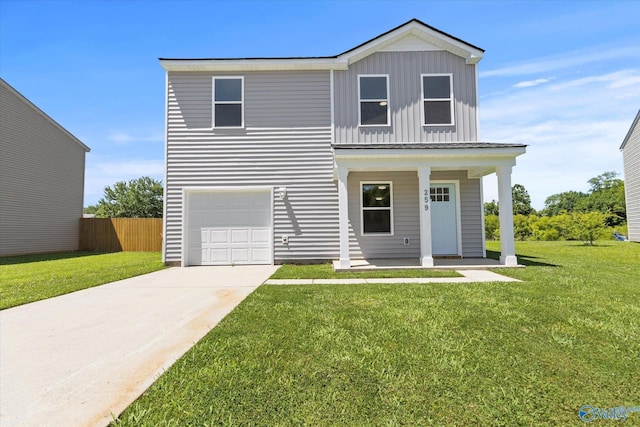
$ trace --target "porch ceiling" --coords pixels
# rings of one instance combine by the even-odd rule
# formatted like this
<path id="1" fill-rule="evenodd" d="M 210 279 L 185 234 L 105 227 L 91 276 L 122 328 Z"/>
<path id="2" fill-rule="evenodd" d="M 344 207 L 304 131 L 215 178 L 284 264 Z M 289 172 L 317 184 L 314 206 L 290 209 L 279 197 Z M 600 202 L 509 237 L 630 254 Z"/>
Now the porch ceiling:
<path id="1" fill-rule="evenodd" d="M 514 166 L 516 162 L 516 157 L 526 152 L 526 145 L 520 144 L 509 144 L 478 142 L 466 142 L 464 143 L 432 143 L 398 144 L 333 144 L 334 156 L 336 169 L 340 167 L 354 171 L 387 170 L 415 170 L 420 166 L 430 166 L 432 170 L 467 170 L 470 178 L 478 178 L 495 172 L 497 167 L 504 166 Z"/>

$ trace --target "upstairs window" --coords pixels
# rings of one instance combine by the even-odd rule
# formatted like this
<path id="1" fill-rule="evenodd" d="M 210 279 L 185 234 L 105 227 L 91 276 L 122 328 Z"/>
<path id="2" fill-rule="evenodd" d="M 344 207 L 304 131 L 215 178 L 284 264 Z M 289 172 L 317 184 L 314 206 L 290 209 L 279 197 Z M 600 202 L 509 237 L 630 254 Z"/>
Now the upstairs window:
<path id="1" fill-rule="evenodd" d="M 454 125 L 453 104 L 453 97 L 452 74 L 432 74 L 424 75 L 423 73 L 422 78 L 423 119 L 423 125 L 428 126 Z"/>
<path id="2" fill-rule="evenodd" d="M 388 75 L 359 75 L 359 122 L 360 126 L 389 126 L 389 104 Z"/>
<path id="3" fill-rule="evenodd" d="M 243 115 L 243 77 L 213 77 L 213 128 L 240 128 L 244 126 Z"/>
<path id="4" fill-rule="evenodd" d="M 363 182 L 361 185 L 361 204 L 362 208 L 361 213 L 362 234 L 393 234 L 392 217 L 392 195 L 391 182 L 381 182 L 375 183 Z"/>

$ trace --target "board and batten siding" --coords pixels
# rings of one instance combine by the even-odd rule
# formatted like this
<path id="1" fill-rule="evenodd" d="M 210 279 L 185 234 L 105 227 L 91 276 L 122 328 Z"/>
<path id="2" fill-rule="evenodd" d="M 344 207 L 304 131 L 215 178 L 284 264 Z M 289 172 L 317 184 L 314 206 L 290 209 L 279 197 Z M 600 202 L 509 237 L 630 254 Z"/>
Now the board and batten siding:
<path id="1" fill-rule="evenodd" d="M 445 51 L 427 51 L 425 52 L 377 52 L 353 64 L 345 71 L 335 71 L 334 78 L 335 110 L 335 135 L 336 143 L 393 143 L 477 141 L 476 104 L 476 65 L 466 65 L 465 59 Z M 453 77 L 454 109 L 455 124 L 451 126 L 423 126 L 421 102 L 421 74 L 451 73 Z M 358 127 L 358 76 L 362 74 L 389 74 L 389 84 L 390 126 Z"/>
<path id="2" fill-rule="evenodd" d="M 640 242 L 640 110 L 637 117 L 632 126 L 626 139 L 623 149 L 623 158 L 625 187 L 626 207 L 628 231 L 628 239 L 635 242 Z"/>
<path id="3" fill-rule="evenodd" d="M 350 257 L 354 259 L 371 258 L 416 258 L 420 256 L 419 202 L 418 181 L 417 172 L 409 171 L 383 171 L 378 172 L 351 172 L 348 176 Z M 479 179 L 468 179 L 466 171 L 434 171 L 429 178 L 433 181 L 459 181 L 461 226 L 462 236 L 462 257 L 483 257 L 482 224 L 482 210 Z M 361 212 L 360 185 L 361 181 L 378 182 L 392 182 L 393 190 L 393 213 L 394 231 L 393 235 L 380 235 L 362 236 L 361 231 Z M 409 238 L 410 244 L 404 246 L 404 238 Z"/>
<path id="4" fill-rule="evenodd" d="M 83 210 L 85 155 L 88 148 L 82 145 L 34 105 L 4 82 L 0 80 L 0 255 L 36 253 L 77 250 L 79 246 L 79 231 Z"/>
<path id="5" fill-rule="evenodd" d="M 251 72 L 218 74 L 244 77 L 244 112 L 245 127 L 241 129 L 212 129 L 212 73 L 169 72 L 167 79 L 167 152 L 165 262 L 180 262 L 182 253 L 182 188 L 260 186 L 286 187 L 288 193 L 283 201 L 274 191 L 274 261 L 325 259 L 336 258 L 339 252 L 337 187 L 333 177 L 333 161 L 331 148 L 330 87 L 329 71 L 301 71 L 297 72 Z M 288 246 L 282 243 L 283 234 L 289 237 Z"/>

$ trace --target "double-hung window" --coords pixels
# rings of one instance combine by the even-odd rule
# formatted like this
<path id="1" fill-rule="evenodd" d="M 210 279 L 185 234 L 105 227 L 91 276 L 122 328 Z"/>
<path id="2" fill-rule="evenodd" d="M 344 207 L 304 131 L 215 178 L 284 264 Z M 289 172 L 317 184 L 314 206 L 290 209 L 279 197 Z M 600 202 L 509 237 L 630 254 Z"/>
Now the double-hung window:
<path id="1" fill-rule="evenodd" d="M 243 77 L 222 76 L 213 77 L 213 128 L 240 128 L 244 126 L 243 106 L 244 92 L 244 81 Z"/>
<path id="2" fill-rule="evenodd" d="M 359 112 L 359 126 L 387 126 L 390 124 L 389 117 L 389 94 L 388 75 L 358 75 Z"/>
<path id="3" fill-rule="evenodd" d="M 392 195 L 392 182 L 361 182 L 361 204 L 362 208 L 361 213 L 362 234 L 393 234 Z"/>
<path id="4" fill-rule="evenodd" d="M 422 74 L 423 125 L 428 126 L 454 125 L 453 94 L 452 74 Z"/>

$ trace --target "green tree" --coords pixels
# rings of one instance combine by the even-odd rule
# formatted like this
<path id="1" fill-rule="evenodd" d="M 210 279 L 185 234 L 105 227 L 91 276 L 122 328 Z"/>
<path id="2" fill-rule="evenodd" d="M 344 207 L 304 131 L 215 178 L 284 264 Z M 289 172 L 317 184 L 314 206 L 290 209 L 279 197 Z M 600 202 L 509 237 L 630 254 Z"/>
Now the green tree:
<path id="1" fill-rule="evenodd" d="M 569 213 L 573 212 L 581 199 L 588 197 L 588 194 L 582 192 L 572 191 L 568 191 L 566 192 L 560 193 L 549 196 L 545 201 L 545 206 L 541 213 L 545 216 L 552 217 L 561 214 L 563 211 Z"/>
<path id="2" fill-rule="evenodd" d="M 590 191 L 591 193 L 610 189 L 620 184 L 622 180 L 616 178 L 619 173 L 611 171 L 609 172 L 605 172 L 602 174 L 588 180 L 588 182 L 590 185 Z"/>
<path id="3" fill-rule="evenodd" d="M 572 221 L 572 237 L 578 240 L 582 240 L 585 245 L 593 245 L 593 243 L 597 238 L 601 237 L 605 226 L 606 215 L 600 212 L 594 211 L 593 212 L 581 213 L 575 213 L 571 215 Z"/>
<path id="4" fill-rule="evenodd" d="M 98 209 L 98 205 L 91 205 L 84 208 L 83 211 L 84 214 L 94 214 L 96 213 Z"/>
<path id="5" fill-rule="evenodd" d="M 498 216 L 499 214 L 499 205 L 497 201 L 495 200 L 490 201 L 492 202 L 488 202 L 484 203 L 484 210 L 485 216 L 491 215 Z"/>
<path id="6" fill-rule="evenodd" d="M 588 212 L 597 211 L 606 215 L 605 224 L 608 226 L 617 226 L 626 222 L 626 205 L 625 198 L 624 181 L 615 177 L 619 174 L 613 172 L 606 172 L 589 180 L 590 188 L 590 194 L 578 203 L 578 209 L 583 212 Z"/>
<path id="7" fill-rule="evenodd" d="M 513 212 L 514 215 L 522 215 L 527 216 L 535 212 L 531 205 L 531 199 L 527 191 L 523 185 L 519 184 L 515 184 L 512 188 Z"/>
<path id="8" fill-rule="evenodd" d="M 499 240 L 499 217 L 494 214 L 485 215 L 485 238 L 488 240 Z"/>
<path id="9" fill-rule="evenodd" d="M 529 221 L 529 217 L 521 214 L 517 214 L 513 216 L 514 232 L 514 239 L 523 241 L 526 240 L 533 234 L 532 229 Z"/>
<path id="10" fill-rule="evenodd" d="M 512 207 L 513 215 L 518 215 L 518 214 L 527 216 L 536 213 L 531 204 L 531 199 L 527 191 L 523 185 L 519 184 L 515 184 L 512 188 Z M 490 202 L 484 203 L 484 211 L 485 215 L 494 215 L 499 216 L 499 201 L 493 200 Z"/>
<path id="11" fill-rule="evenodd" d="M 99 200 L 96 216 L 104 218 L 109 217 L 150 218 L 161 218 L 163 211 L 163 188 L 161 182 L 146 176 L 126 182 L 124 181 L 116 182 L 112 188 L 107 186 L 104 191 L 104 197 Z"/>

